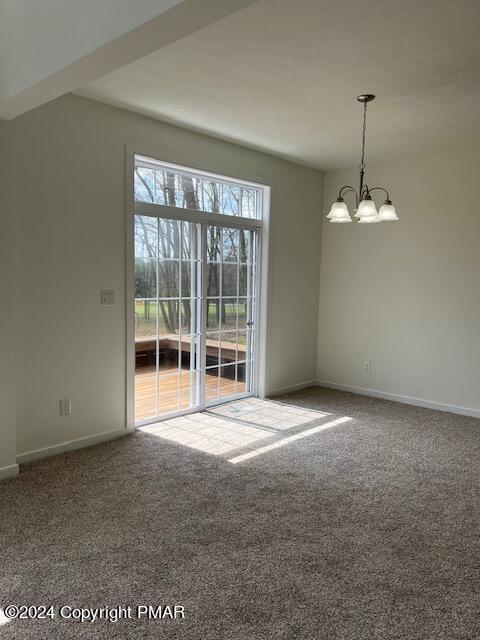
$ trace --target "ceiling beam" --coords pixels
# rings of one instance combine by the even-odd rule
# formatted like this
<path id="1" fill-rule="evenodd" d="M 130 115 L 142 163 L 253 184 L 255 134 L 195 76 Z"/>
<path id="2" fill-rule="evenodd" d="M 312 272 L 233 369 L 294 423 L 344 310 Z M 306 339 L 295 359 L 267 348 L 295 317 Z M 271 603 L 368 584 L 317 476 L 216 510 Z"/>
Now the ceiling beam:
<path id="1" fill-rule="evenodd" d="M 0 100 L 0 118 L 11 119 L 69 92 L 73 91 L 111 72 L 189 35 L 259 0 L 184 0 L 184 1 L 136 28 L 130 31 L 15 94 Z"/>

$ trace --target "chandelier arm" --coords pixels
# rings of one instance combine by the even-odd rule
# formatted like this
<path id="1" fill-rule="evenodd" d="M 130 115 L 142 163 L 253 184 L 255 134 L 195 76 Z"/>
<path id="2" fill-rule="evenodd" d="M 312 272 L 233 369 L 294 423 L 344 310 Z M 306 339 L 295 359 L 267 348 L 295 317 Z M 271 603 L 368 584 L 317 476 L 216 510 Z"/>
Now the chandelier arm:
<path id="1" fill-rule="evenodd" d="M 345 191 L 350 192 L 352 192 L 355 196 L 356 208 L 358 208 L 359 201 L 357 192 L 355 188 L 349 185 L 345 185 L 340 189 L 338 198 L 342 198 Z"/>
<path id="2" fill-rule="evenodd" d="M 382 190 L 386 195 L 386 200 L 390 200 L 390 197 L 388 192 L 385 188 L 381 187 L 376 187 L 369 189 L 369 191 L 380 190 Z"/>
<path id="3" fill-rule="evenodd" d="M 353 187 L 349 185 L 345 185 L 340 189 L 339 193 L 339 197 L 343 197 L 342 196 L 345 190 L 349 190 L 355 193 L 356 195 L 356 189 Z"/>

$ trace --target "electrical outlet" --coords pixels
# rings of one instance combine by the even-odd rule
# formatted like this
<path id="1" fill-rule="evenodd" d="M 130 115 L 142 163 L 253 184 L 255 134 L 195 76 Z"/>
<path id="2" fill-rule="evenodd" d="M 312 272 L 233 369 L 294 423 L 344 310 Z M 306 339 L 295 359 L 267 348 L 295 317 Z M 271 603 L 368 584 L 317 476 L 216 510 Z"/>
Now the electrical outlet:
<path id="1" fill-rule="evenodd" d="M 70 398 L 60 399 L 59 404 L 60 416 L 67 416 L 71 414 L 71 402 Z"/>
<path id="2" fill-rule="evenodd" d="M 101 306 L 114 306 L 115 304 L 115 294 L 114 290 L 101 290 Z"/>
<path id="3" fill-rule="evenodd" d="M 364 372 L 367 373 L 371 373 L 371 362 L 367 360 L 365 361 L 364 362 Z"/>

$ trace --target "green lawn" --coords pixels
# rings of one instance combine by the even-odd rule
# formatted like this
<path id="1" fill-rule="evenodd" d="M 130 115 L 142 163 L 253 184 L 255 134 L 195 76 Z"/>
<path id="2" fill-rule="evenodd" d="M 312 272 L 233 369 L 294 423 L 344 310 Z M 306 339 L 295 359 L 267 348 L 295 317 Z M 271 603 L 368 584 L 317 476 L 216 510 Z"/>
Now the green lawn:
<path id="1" fill-rule="evenodd" d="M 144 302 L 136 302 L 135 305 L 136 334 L 144 336 L 156 335 L 157 317 L 157 307 L 155 303 L 150 303 L 147 308 Z M 236 329 L 236 305 L 232 304 L 225 304 L 225 316 L 222 323 L 224 328 L 232 329 Z M 215 331 L 216 327 L 216 310 L 214 305 L 209 305 L 209 316 L 208 327 L 210 331 Z M 240 320 L 240 324 L 244 324 L 245 314 L 245 304 L 239 304 L 241 315 Z M 159 324 L 160 332 L 165 332 L 165 325 L 162 314 L 160 311 L 159 320 Z"/>

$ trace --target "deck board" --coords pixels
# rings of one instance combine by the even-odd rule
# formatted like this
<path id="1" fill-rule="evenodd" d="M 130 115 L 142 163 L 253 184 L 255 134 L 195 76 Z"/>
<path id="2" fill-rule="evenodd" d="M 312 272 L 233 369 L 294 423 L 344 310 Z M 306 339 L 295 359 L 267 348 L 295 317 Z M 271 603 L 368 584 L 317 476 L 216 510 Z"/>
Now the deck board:
<path id="1" fill-rule="evenodd" d="M 157 379 L 155 367 L 140 367 L 135 374 L 135 420 L 144 420 L 161 414 L 190 408 L 190 387 L 196 382 L 191 377 L 196 375 L 187 369 L 181 370 L 179 386 L 178 368 L 162 369 L 159 374 L 159 396 L 160 410 L 157 414 L 156 399 L 157 393 Z M 244 382 L 232 380 L 207 374 L 206 379 L 206 400 L 215 400 L 218 396 L 223 397 L 231 396 L 237 393 L 244 393 L 246 389 Z"/>

